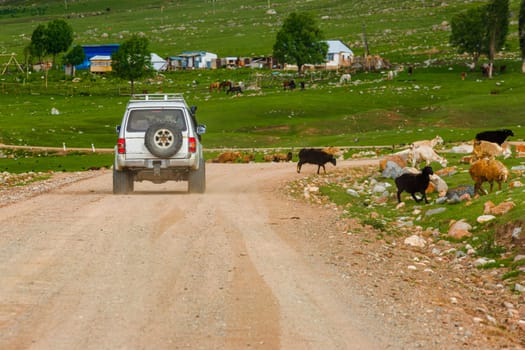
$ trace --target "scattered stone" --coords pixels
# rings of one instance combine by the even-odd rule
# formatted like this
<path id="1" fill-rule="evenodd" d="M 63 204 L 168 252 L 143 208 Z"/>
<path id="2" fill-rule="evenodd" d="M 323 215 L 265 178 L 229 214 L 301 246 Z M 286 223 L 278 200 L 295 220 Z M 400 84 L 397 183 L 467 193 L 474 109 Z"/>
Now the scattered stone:
<path id="1" fill-rule="evenodd" d="M 492 220 L 496 218 L 495 217 L 494 215 L 482 215 L 477 218 L 477 222 L 480 223 L 484 223 Z"/>
<path id="2" fill-rule="evenodd" d="M 447 197 L 445 196 L 443 197 L 439 197 L 436 199 L 436 203 L 439 204 L 443 204 L 447 202 Z"/>
<path id="3" fill-rule="evenodd" d="M 489 315 L 486 315 L 487 320 L 494 325 L 498 324 L 497 323 L 496 319 L 493 317 Z"/>
<path id="4" fill-rule="evenodd" d="M 512 234 L 512 238 L 516 240 L 520 238 L 520 236 L 522 229 L 521 227 L 515 227 L 513 230 Z"/>
<path id="5" fill-rule="evenodd" d="M 401 202 L 396 205 L 396 209 L 399 209 L 404 207 L 405 205 L 405 203 L 403 202 Z"/>
<path id="6" fill-rule="evenodd" d="M 450 151 L 453 153 L 457 153 L 468 154 L 473 152 L 473 145 L 471 144 L 464 144 L 460 145 L 452 147 Z"/>
<path id="7" fill-rule="evenodd" d="M 470 237 L 473 235 L 468 231 L 472 229 L 472 226 L 469 224 L 463 219 L 462 219 L 458 221 L 452 221 L 447 235 L 450 237 L 457 239 L 461 239 L 465 237 Z"/>
<path id="8" fill-rule="evenodd" d="M 380 170 L 385 170 L 387 167 L 387 163 L 390 162 L 394 163 L 399 166 L 400 170 L 401 169 L 407 166 L 406 160 L 402 157 L 399 155 L 387 155 L 380 159 L 379 164 Z"/>
<path id="9" fill-rule="evenodd" d="M 413 235 L 409 237 L 408 237 L 404 240 L 404 244 L 416 247 L 420 247 L 421 248 L 425 247 L 426 243 L 425 239 L 417 235 Z"/>
<path id="10" fill-rule="evenodd" d="M 516 283 L 514 287 L 514 290 L 517 291 L 521 292 L 525 292 L 525 286 L 522 285 L 518 283 Z"/>
<path id="11" fill-rule="evenodd" d="M 438 177 L 451 176 L 457 173 L 457 167 L 453 166 L 455 167 L 448 167 L 437 170 L 435 173 Z"/>
<path id="12" fill-rule="evenodd" d="M 428 210 L 425 214 L 425 216 L 430 216 L 438 214 L 443 212 L 447 209 L 443 207 L 440 207 L 438 208 Z"/>
<path id="13" fill-rule="evenodd" d="M 507 213 L 517 205 L 515 203 L 511 201 L 507 202 L 503 202 L 498 205 L 496 205 L 491 201 L 490 200 L 484 203 L 484 214 L 502 215 Z"/>
<path id="14" fill-rule="evenodd" d="M 521 187 L 525 186 L 518 180 L 514 180 L 516 181 L 512 181 L 509 183 L 509 187 L 512 188 Z"/>
<path id="15" fill-rule="evenodd" d="M 514 258 L 514 262 L 521 261 L 521 260 L 525 260 L 525 255 L 516 255 Z"/>
<path id="16" fill-rule="evenodd" d="M 347 188 L 346 193 L 354 197 L 360 197 L 359 193 L 356 190 L 352 189 L 348 189 Z"/>
<path id="17" fill-rule="evenodd" d="M 449 204 L 456 204 L 461 202 L 461 201 L 460 197 L 457 194 L 453 194 L 452 197 L 445 201 Z M 445 196 L 444 198 L 446 199 L 447 197 Z"/>
<path id="18" fill-rule="evenodd" d="M 494 259 L 490 259 L 483 257 L 474 261 L 474 266 L 479 267 L 485 265 L 489 263 L 492 263 L 496 261 Z"/>
<path id="19" fill-rule="evenodd" d="M 394 179 L 398 177 L 402 174 L 403 167 L 400 166 L 396 163 L 392 161 L 387 161 L 385 169 L 382 172 L 382 177 Z"/>
<path id="20" fill-rule="evenodd" d="M 446 197 L 450 199 L 454 197 L 454 195 L 456 195 L 460 198 L 466 193 L 470 195 L 472 198 L 475 194 L 473 185 L 461 185 L 454 188 L 449 189 L 446 193 Z"/>
<path id="21" fill-rule="evenodd" d="M 525 320 L 525 303 L 523 306 L 522 304 L 518 310 L 519 317 L 524 320 Z"/>

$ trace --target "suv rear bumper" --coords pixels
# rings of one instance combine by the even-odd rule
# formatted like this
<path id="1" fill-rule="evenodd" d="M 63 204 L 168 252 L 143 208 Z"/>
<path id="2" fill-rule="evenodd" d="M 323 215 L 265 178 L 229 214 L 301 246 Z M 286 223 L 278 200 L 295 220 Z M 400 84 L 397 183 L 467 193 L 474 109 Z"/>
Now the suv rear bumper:
<path id="1" fill-rule="evenodd" d="M 122 154 L 117 154 L 115 160 L 115 166 L 116 170 L 129 169 L 158 169 L 181 168 L 181 167 L 188 168 L 196 171 L 199 167 L 199 163 L 196 154 L 192 154 L 189 158 L 179 159 L 142 159 L 132 160 L 126 159 L 126 156 Z"/>

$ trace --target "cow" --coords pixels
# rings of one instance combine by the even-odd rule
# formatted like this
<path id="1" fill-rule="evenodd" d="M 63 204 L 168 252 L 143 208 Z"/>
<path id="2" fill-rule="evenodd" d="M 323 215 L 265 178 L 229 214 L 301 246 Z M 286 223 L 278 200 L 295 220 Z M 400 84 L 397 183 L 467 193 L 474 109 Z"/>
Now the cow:
<path id="1" fill-rule="evenodd" d="M 284 81 L 283 84 L 283 89 L 286 90 L 294 90 L 296 88 L 296 84 L 294 80 L 293 79 L 289 81 Z"/>
<path id="2" fill-rule="evenodd" d="M 231 86 L 226 92 L 227 95 L 231 94 L 229 93 L 236 94 L 242 94 L 243 92 L 241 87 L 239 86 Z"/>
<path id="3" fill-rule="evenodd" d="M 324 173 L 326 173 L 325 164 L 329 162 L 336 166 L 336 160 L 333 154 L 326 153 L 326 152 L 320 149 L 309 148 L 309 149 L 304 148 L 299 151 L 299 161 L 297 165 L 297 172 L 300 173 L 301 168 L 303 164 L 307 163 L 311 164 L 318 165 L 317 174 L 321 173 L 320 172 L 320 168 L 323 167 Z"/>

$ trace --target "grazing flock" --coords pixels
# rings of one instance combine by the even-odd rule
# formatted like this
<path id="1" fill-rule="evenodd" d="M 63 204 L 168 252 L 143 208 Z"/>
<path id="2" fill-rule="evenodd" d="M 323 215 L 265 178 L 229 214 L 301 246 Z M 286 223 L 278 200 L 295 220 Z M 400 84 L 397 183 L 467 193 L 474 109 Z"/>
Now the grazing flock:
<path id="1" fill-rule="evenodd" d="M 448 188 L 439 176 L 435 175 L 430 165 L 434 162 L 439 163 L 444 169 L 447 165 L 447 160 L 436 152 L 434 147 L 443 144 L 443 139 L 437 135 L 434 139 L 414 142 L 407 149 L 385 158 L 380 163 L 380 170 L 387 170 L 387 164 L 391 161 L 390 168 L 397 167 L 398 172 L 388 170 L 385 175 L 394 179 L 397 189 L 397 197 L 399 204 L 401 200 L 401 192 L 408 192 L 417 203 L 423 200 L 428 203 L 426 193 L 436 187 L 436 182 L 441 182 L 445 186 L 439 186 L 446 196 L 449 192 Z M 511 149 L 507 139 L 515 134 L 509 129 L 483 131 L 476 135 L 472 143 L 472 155 L 463 158 L 463 162 L 470 163 L 469 174 L 474 183 L 472 195 L 483 195 L 487 193 L 482 187 L 483 183 L 488 182 L 490 186 L 489 192 L 493 191 L 494 181 L 498 184 L 499 191 L 503 182 L 507 182 L 509 177 L 509 170 L 497 157 L 501 156 L 505 159 L 511 155 Z M 420 162 L 426 165 L 421 172 L 415 170 Z M 416 197 L 415 193 L 421 194 L 421 198 Z"/>
<path id="2" fill-rule="evenodd" d="M 379 163 L 380 170 L 384 177 L 393 179 L 397 189 L 397 198 L 398 204 L 402 202 L 401 196 L 403 192 L 409 193 L 415 201 L 428 203 L 427 193 L 437 191 L 440 197 L 444 197 L 450 199 L 448 186 L 441 176 L 447 175 L 451 168 L 447 168 L 448 160 L 436 150 L 444 144 L 443 138 L 437 136 L 430 140 L 420 140 L 412 142 L 406 149 L 380 158 Z M 483 131 L 476 135 L 470 146 L 470 155 L 463 157 L 461 162 L 470 164 L 468 171 L 471 178 L 474 183 L 469 193 L 470 197 L 488 193 L 481 187 L 486 181 L 489 185 L 489 192 L 493 191 L 494 184 L 496 182 L 500 191 L 503 183 L 509 180 L 509 169 L 496 157 L 508 158 L 512 153 L 507 139 L 515 134 L 509 129 Z M 342 156 L 341 149 L 332 147 L 325 148 L 301 148 L 297 154 L 298 158 L 296 170 L 299 174 L 304 164 L 317 165 L 316 173 L 320 174 L 321 167 L 326 175 L 326 164 L 330 163 L 335 167 L 337 163 L 336 159 Z M 253 162 L 256 154 L 237 151 L 228 151 L 218 155 L 212 162 L 223 163 L 240 163 Z M 293 152 L 267 152 L 261 157 L 264 162 L 293 162 Z M 438 163 L 443 168 L 436 172 L 431 168 L 432 163 Z M 421 164 L 423 170 L 418 170 Z"/>

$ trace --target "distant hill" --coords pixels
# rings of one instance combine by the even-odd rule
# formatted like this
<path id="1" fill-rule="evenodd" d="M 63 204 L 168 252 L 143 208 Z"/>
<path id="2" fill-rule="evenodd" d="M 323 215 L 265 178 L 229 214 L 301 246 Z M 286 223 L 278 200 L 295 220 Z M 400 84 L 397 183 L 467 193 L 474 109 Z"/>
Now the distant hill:
<path id="1" fill-rule="evenodd" d="M 116 1 L 93 0 L 89 1 L 13 1 L 0 1 L 0 53 L 22 53 L 24 47 L 29 42 L 31 34 L 36 25 L 54 18 L 66 18 L 75 29 L 75 44 L 95 44 L 120 43 L 132 33 L 142 33 L 150 39 L 152 50 L 163 57 L 189 50 L 204 50 L 216 53 L 220 56 L 248 56 L 271 55 L 276 33 L 286 16 L 292 11 L 308 11 L 314 13 L 327 39 L 339 39 L 349 45 L 357 56 L 363 54 L 363 34 L 365 34 L 372 54 L 386 57 L 393 62 L 418 62 L 437 57 L 448 59 L 456 56 L 454 49 L 447 45 L 450 32 L 449 21 L 454 14 L 471 7 L 486 4 L 487 0 L 455 0 L 445 1 L 423 0 L 418 1 L 398 0 L 369 0 L 365 1 L 333 0 L 290 1 L 280 0 L 210 0 L 206 1 L 200 0 L 151 0 L 146 3 L 140 0 Z M 519 0 L 511 0 L 511 25 L 507 50 L 507 56 L 518 57 L 517 21 Z"/>

